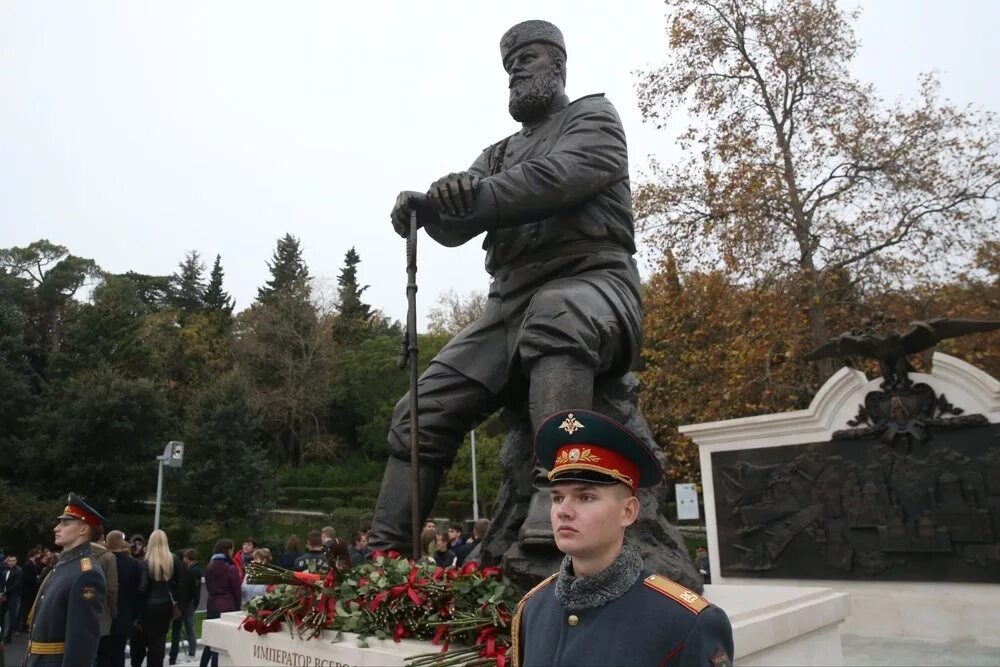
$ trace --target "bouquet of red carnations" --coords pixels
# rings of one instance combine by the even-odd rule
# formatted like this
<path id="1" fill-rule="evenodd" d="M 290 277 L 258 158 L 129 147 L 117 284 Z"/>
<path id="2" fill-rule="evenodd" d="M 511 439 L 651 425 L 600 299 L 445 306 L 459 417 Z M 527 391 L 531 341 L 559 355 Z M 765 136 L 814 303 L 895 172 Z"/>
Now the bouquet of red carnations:
<path id="1" fill-rule="evenodd" d="M 410 667 L 466 665 L 505 665 L 513 613 L 521 595 L 497 568 L 470 563 L 461 568 L 442 568 L 430 561 L 415 562 L 391 551 L 375 553 L 370 561 L 343 571 L 332 568 L 324 573 L 294 572 L 270 565 L 253 564 L 248 567 L 249 583 L 268 584 L 268 592 L 247 604 L 243 629 L 260 634 L 280 630 L 286 623 L 291 631 L 306 639 L 317 637 L 322 630 L 358 633 L 362 646 L 369 637 L 399 641 L 404 638 L 428 639 L 442 646 L 442 652 L 416 656 L 408 660 Z"/>

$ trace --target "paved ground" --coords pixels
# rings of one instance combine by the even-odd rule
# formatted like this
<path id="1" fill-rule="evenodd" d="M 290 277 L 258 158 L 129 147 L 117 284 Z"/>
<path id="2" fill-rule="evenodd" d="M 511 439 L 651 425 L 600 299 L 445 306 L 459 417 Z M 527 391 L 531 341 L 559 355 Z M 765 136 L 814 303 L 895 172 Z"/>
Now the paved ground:
<path id="1" fill-rule="evenodd" d="M 888 667 L 959 666 L 993 667 L 1000 666 L 1000 648 L 983 646 L 969 642 L 933 642 L 905 639 L 894 639 L 848 636 L 842 636 L 842 645 L 845 665 L 861 667 Z"/>
<path id="2" fill-rule="evenodd" d="M 1000 667 L 1000 648 L 983 646 L 962 642 L 941 643 L 902 639 L 892 639 L 844 636 L 842 640 L 845 667 L 929 667 L 933 666 Z M 6 663 L 8 667 L 18 667 L 23 664 L 27 642 L 26 635 L 17 635 L 12 644 L 6 646 Z M 188 658 L 183 647 L 177 665 L 197 665 L 200 658 L 201 647 L 193 660 Z"/>
<path id="3" fill-rule="evenodd" d="M 21 667 L 24 662 L 27 646 L 27 635 L 21 634 L 15 636 L 12 643 L 5 646 L 5 661 L 6 667 Z M 181 652 L 178 657 L 177 665 L 198 665 L 200 660 L 201 652 L 201 648 L 199 645 L 195 658 L 188 658 L 186 651 L 186 642 L 181 642 Z M 167 647 L 166 658 L 169 658 L 169 644 Z M 126 656 L 128 656 L 128 651 L 126 648 Z M 165 659 L 165 665 L 169 660 Z M 127 657 L 126 664 L 129 664 Z"/>

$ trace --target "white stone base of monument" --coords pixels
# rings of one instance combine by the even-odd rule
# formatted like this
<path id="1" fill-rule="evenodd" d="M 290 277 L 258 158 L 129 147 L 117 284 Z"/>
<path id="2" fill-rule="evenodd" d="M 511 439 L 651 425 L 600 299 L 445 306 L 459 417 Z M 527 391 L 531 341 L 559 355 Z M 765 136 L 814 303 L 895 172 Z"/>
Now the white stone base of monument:
<path id="1" fill-rule="evenodd" d="M 736 660 L 741 665 L 842 665 L 842 657 L 839 626 L 848 612 L 847 596 L 825 588 L 785 586 L 751 586 L 718 585 L 706 587 L 705 597 L 727 611 L 733 624 Z M 293 667 L 402 666 L 405 657 L 438 651 L 440 647 L 424 641 L 404 640 L 398 643 L 388 640 L 368 639 L 369 648 L 358 648 L 356 635 L 344 634 L 342 641 L 334 641 L 335 633 L 325 632 L 317 639 L 303 640 L 290 636 L 287 629 L 260 636 L 238 628 L 245 615 L 240 612 L 223 614 L 221 619 L 204 621 L 202 642 L 220 652 L 220 665 L 234 666 L 259 665 L 285 665 Z"/>
<path id="2" fill-rule="evenodd" d="M 720 584 L 705 586 L 704 597 L 725 610 L 729 616 L 733 627 L 736 663 L 741 666 L 825 665 L 838 666 L 843 664 L 840 626 L 849 612 L 848 596 L 828 588 L 792 586 L 773 586 Z"/>
<path id="3" fill-rule="evenodd" d="M 1000 646 L 1000 584 L 985 584 L 926 582 L 859 582 L 831 581 L 832 590 L 848 594 L 851 612 L 840 629 L 842 634 L 869 637 L 885 637 L 931 641 L 962 641 L 987 646 Z M 766 581 L 727 577 L 724 583 L 713 587 L 719 589 L 731 587 L 772 589 L 775 585 L 792 587 L 803 585 L 799 580 L 772 580 Z"/>
<path id="4" fill-rule="evenodd" d="M 367 639 L 368 648 L 358 647 L 357 635 L 345 633 L 340 641 L 335 641 L 336 633 L 324 631 L 319 638 L 307 640 L 290 635 L 286 623 L 281 631 L 260 635 L 248 632 L 239 627 L 245 616 L 241 611 L 222 614 L 221 619 L 204 621 L 201 642 L 219 651 L 219 666 L 240 667 L 252 665 L 284 665 L 294 667 L 402 667 L 404 657 L 437 651 L 441 648 L 425 641 L 403 640 L 397 643 L 391 640 Z"/>

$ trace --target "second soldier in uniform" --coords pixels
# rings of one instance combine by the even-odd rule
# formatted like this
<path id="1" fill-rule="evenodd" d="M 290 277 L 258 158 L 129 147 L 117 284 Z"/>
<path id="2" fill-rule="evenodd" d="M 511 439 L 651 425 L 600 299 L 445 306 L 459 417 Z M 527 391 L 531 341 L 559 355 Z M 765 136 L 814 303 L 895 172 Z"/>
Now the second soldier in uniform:
<path id="1" fill-rule="evenodd" d="M 56 544 L 63 550 L 53 568 L 41 586 L 29 619 L 31 626 L 26 667 L 63 667 L 88 666 L 94 664 L 101 635 L 100 621 L 106 595 L 106 576 L 92 555 L 90 543 L 96 529 L 106 523 L 99 513 L 74 494 L 70 494 L 65 508 L 54 531 Z"/>

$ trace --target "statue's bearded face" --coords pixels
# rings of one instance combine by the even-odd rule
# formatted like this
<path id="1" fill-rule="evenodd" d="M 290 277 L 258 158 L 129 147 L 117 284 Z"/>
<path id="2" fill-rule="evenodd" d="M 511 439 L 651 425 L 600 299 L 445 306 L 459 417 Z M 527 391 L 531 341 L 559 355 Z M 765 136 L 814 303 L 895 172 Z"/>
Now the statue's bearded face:
<path id="1" fill-rule="evenodd" d="M 553 99 L 559 94 L 563 92 L 564 86 L 562 77 L 563 67 L 562 61 L 553 59 L 550 49 L 541 44 L 528 44 L 515 52 L 510 60 L 509 73 L 509 111 L 514 120 L 522 123 L 544 118 Z"/>

